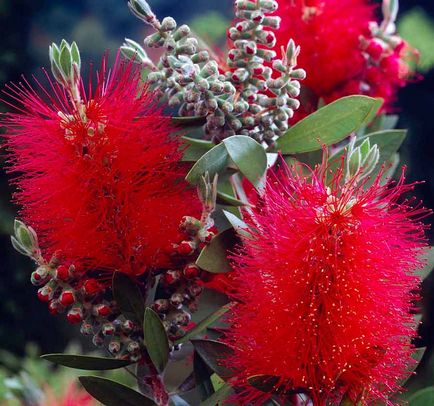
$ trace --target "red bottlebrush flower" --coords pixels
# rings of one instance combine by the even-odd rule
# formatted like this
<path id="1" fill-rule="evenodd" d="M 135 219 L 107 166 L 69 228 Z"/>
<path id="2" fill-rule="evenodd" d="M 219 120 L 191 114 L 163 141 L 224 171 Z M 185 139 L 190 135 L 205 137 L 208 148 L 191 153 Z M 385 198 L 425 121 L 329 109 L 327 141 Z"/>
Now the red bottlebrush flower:
<path id="1" fill-rule="evenodd" d="M 82 389 L 77 388 L 76 384 L 70 384 L 67 388 L 65 392 L 60 398 L 55 395 L 53 391 L 50 387 L 46 387 L 45 389 L 47 406 L 94 406 L 96 403 L 92 396 L 87 393 Z"/>
<path id="2" fill-rule="evenodd" d="M 328 103 L 341 97 L 353 94 L 364 94 L 374 97 L 384 97 L 386 111 L 390 110 L 398 89 L 406 84 L 411 73 L 405 60 L 408 50 L 402 39 L 400 45 L 390 44 L 373 37 L 370 24 L 377 21 L 374 2 L 367 0 L 281 0 L 279 12 L 282 22 L 277 34 L 277 51 L 292 38 L 301 46 L 301 53 L 299 57 L 299 64 L 307 73 L 307 77 L 303 82 L 309 101 L 302 106 L 305 114 L 316 110 L 318 101 L 321 97 Z M 386 60 L 395 66 L 392 73 L 382 66 Z M 371 83 L 372 68 L 376 69 L 379 82 Z M 398 41 L 399 37 L 393 37 L 393 41 Z"/>
<path id="3" fill-rule="evenodd" d="M 107 277 L 115 270 L 138 276 L 148 268 L 170 266 L 170 255 L 163 252 L 163 248 L 173 242 L 173 236 L 178 234 L 179 222 L 183 215 L 197 215 L 200 211 L 200 205 L 193 190 L 189 189 L 182 179 L 183 175 L 178 163 L 181 156 L 178 140 L 170 135 L 176 130 L 168 117 L 164 117 L 156 106 L 154 94 L 141 82 L 139 70 L 133 65 L 117 62 L 111 71 L 107 70 L 104 61 L 98 74 L 96 88 L 92 90 L 91 82 L 86 92 L 83 82 L 79 84 L 81 104 L 78 108 L 58 84 L 51 81 L 46 89 L 37 82 L 41 97 L 26 81 L 18 85 L 10 84 L 5 92 L 16 102 L 18 113 L 8 113 L 3 121 L 7 128 L 7 146 L 11 154 L 9 171 L 17 175 L 15 182 L 18 188 L 16 200 L 22 207 L 22 218 L 38 232 L 46 256 L 56 253 L 64 264 L 73 263 L 79 271 L 89 269 L 107 271 Z"/>
<path id="4" fill-rule="evenodd" d="M 233 257 L 236 281 L 240 287 L 233 297 L 240 302 L 232 317 L 232 325 L 225 340 L 234 347 L 234 356 L 225 361 L 227 367 L 234 369 L 233 385 L 244 388 L 238 395 L 237 404 L 260 404 L 271 396 L 249 385 L 248 378 L 257 375 L 275 376 L 274 388 L 280 397 L 292 390 L 304 391 L 316 405 L 338 404 L 344 394 L 367 403 L 377 400 L 386 400 L 388 395 L 399 388 L 399 381 L 412 361 L 412 338 L 415 334 L 417 324 L 410 312 L 420 280 L 413 272 L 422 266 L 420 255 L 426 247 L 423 225 L 420 221 L 429 211 L 398 200 L 402 194 L 412 189 L 412 185 L 405 185 L 403 175 L 397 184 L 381 185 L 380 175 L 369 188 L 356 176 L 342 187 L 343 170 L 338 170 L 333 176 L 322 164 L 307 177 L 301 167 L 286 168 L 270 180 L 260 208 L 248 222 L 253 236 L 243 238 L 243 246 Z"/>

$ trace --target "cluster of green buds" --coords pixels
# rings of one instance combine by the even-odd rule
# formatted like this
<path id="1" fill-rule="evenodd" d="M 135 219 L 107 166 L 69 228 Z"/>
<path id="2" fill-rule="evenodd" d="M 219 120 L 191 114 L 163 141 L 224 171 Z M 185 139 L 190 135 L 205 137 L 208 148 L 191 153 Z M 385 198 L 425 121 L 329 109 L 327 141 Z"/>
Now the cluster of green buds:
<path id="1" fill-rule="evenodd" d="M 170 17 L 165 17 L 160 23 L 145 0 L 130 0 L 129 6 L 134 15 L 152 26 L 156 32 L 145 39 L 145 46 L 156 48 L 164 48 L 165 52 L 156 66 L 148 77 L 148 81 L 169 98 L 168 102 L 170 106 L 180 105 L 179 114 L 183 116 L 198 116 L 206 118 L 205 131 L 210 139 L 217 141 L 236 133 L 227 122 L 222 108 L 230 109 L 234 103 L 236 90 L 233 85 L 220 73 L 218 63 L 212 60 L 208 51 L 198 49 L 198 40 L 190 35 L 190 28 L 186 25 L 177 26 L 176 21 Z M 145 51 L 127 39 L 122 49 L 125 56 L 134 52 L 133 61 Z"/>
<path id="2" fill-rule="evenodd" d="M 81 98 L 79 85 L 81 77 L 81 59 L 79 50 L 77 45 L 74 41 L 70 44 L 65 40 L 63 39 L 59 46 L 53 42 L 49 49 L 49 55 L 51 66 L 51 70 L 54 77 L 61 86 L 63 86 L 68 93 L 73 104 L 82 117 L 84 117 L 83 106 L 84 108 Z"/>
<path id="3" fill-rule="evenodd" d="M 280 24 L 280 18 L 270 15 L 278 9 L 278 3 L 273 0 L 260 0 L 253 2 L 246 0 L 238 0 L 236 4 L 236 16 L 239 20 L 229 31 L 229 37 L 233 44 L 233 48 L 229 51 L 227 64 L 232 70 L 225 75 L 235 84 L 240 96 L 237 103 L 244 106 L 245 110 L 240 118 L 241 124 L 240 134 L 250 136 L 258 141 L 270 145 L 288 129 L 288 121 L 301 104 L 296 98 L 300 93 L 300 81 L 307 75 L 303 69 L 296 69 L 297 60 L 300 50 L 291 39 L 286 48 L 282 50 L 282 56 L 279 60 L 274 50 L 276 39 L 273 29 L 278 29 Z"/>
<path id="4" fill-rule="evenodd" d="M 291 41 L 283 52 L 281 59 L 276 59 L 276 54 L 271 48 L 275 46 L 276 39 L 273 30 L 279 28 L 280 18 L 269 15 L 277 10 L 277 2 L 273 0 L 258 0 L 254 1 L 240 0 L 236 2 L 236 15 L 240 20 L 230 31 L 229 36 L 235 47 L 229 51 L 227 68 L 220 66 L 217 60 L 212 59 L 209 52 L 198 48 L 199 41 L 190 35 L 190 29 L 186 24 L 178 27 L 174 18 L 166 17 L 160 22 L 145 0 L 129 0 L 129 6 L 133 14 L 151 26 L 156 31 L 145 39 L 145 46 L 165 49 L 164 53 L 148 77 L 149 82 L 166 96 L 170 106 L 180 106 L 179 115 L 186 117 L 202 117 L 206 119 L 204 127 L 205 138 L 217 143 L 232 135 L 248 135 L 267 146 L 271 144 L 288 129 L 288 121 L 300 104 L 295 98 L 300 94 L 300 80 L 306 76 L 302 69 L 295 69 L 299 48 Z M 128 38 L 121 49 L 125 56 L 150 67 L 149 59 L 141 46 Z"/>
<path id="5" fill-rule="evenodd" d="M 369 176 L 375 168 L 379 161 L 380 153 L 378 146 L 375 144 L 371 147 L 369 138 L 367 138 L 356 147 L 356 137 L 353 137 L 348 146 L 346 161 L 346 180 L 350 180 L 357 175 L 359 180 L 360 180 Z"/>

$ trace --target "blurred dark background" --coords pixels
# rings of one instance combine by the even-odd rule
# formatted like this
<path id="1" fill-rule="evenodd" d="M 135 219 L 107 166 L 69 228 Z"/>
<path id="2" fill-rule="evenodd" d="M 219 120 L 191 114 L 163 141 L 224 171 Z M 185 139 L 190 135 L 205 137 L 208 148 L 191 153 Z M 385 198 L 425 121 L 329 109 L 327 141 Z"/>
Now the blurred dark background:
<path id="1" fill-rule="evenodd" d="M 19 81 L 21 74 L 29 76 L 43 66 L 48 66 L 48 47 L 51 42 L 59 42 L 62 38 L 78 42 L 85 64 L 90 61 L 98 62 L 104 50 L 110 49 L 113 56 L 125 37 L 140 41 L 145 35 L 143 24 L 131 16 L 126 5 L 127 0 L 0 0 L 0 84 L 2 88 L 7 81 Z M 434 0 L 401 0 L 399 27 L 402 36 L 422 52 L 420 73 L 424 76 L 400 92 L 397 109 L 400 115 L 399 128 L 409 128 L 409 135 L 402 149 L 402 160 L 408 167 L 408 181 L 423 180 L 427 182 L 417 188 L 418 197 L 424 200 L 426 206 L 434 208 L 434 166 L 432 160 L 434 150 Z M 16 209 L 10 202 L 11 194 L 4 171 L 0 171 L 0 348 L 20 354 L 28 341 L 38 343 L 43 353 L 61 351 L 71 339 L 71 328 L 61 319 L 52 318 L 48 313 L 45 304 L 39 303 L 29 280 L 33 265 L 11 248 L 9 238 Z M 188 22 L 206 41 L 224 43 L 225 29 L 232 13 L 232 0 L 182 0 L 149 0 L 159 17 L 171 15 L 181 23 Z M 434 341 L 433 327 L 434 278 L 429 278 L 424 287 L 425 291 L 426 326 L 422 330 L 421 342 L 430 347 Z M 430 237 L 432 243 L 434 234 L 431 230 Z M 0 166 L 4 164 L 0 153 Z"/>

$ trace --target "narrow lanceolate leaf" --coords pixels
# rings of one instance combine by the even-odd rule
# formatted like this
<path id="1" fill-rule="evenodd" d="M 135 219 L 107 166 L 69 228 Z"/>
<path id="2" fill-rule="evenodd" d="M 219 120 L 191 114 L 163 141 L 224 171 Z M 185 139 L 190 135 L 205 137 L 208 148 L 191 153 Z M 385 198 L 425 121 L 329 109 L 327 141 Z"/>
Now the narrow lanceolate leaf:
<path id="1" fill-rule="evenodd" d="M 197 184 L 203 175 L 208 172 L 211 179 L 215 176 L 214 175 L 222 171 L 226 168 L 229 157 L 225 145 L 221 143 L 210 150 L 203 155 L 195 164 L 191 169 L 187 175 L 186 178 L 187 181 L 192 184 Z"/>
<path id="2" fill-rule="evenodd" d="M 408 400 L 408 406 L 424 406 L 433 405 L 434 403 L 434 386 L 431 386 L 420 390 L 411 396 Z"/>
<path id="3" fill-rule="evenodd" d="M 170 349 L 166 332 L 159 316 L 150 308 L 146 308 L 144 320 L 144 340 L 149 355 L 154 365 L 160 374 L 163 372 L 168 362 Z"/>
<path id="4" fill-rule="evenodd" d="M 128 276 L 119 272 L 115 272 L 113 279 L 113 294 L 116 302 L 121 311 L 124 316 L 139 323 L 142 323 L 145 307 L 144 299 L 138 285 Z"/>
<path id="5" fill-rule="evenodd" d="M 183 161 L 188 162 L 195 162 L 199 160 L 205 153 L 212 149 L 215 145 L 213 142 L 200 139 L 193 138 L 185 136 L 181 137 L 181 138 L 187 146 L 184 150 L 183 155 Z M 198 131 L 194 127 L 192 131 Z"/>
<path id="6" fill-rule="evenodd" d="M 279 382 L 280 378 L 275 376 L 269 375 L 256 375 L 248 378 L 247 379 L 248 383 L 252 386 L 261 391 L 267 393 L 272 392 L 276 390 L 276 386 Z"/>
<path id="7" fill-rule="evenodd" d="M 190 117 L 172 117 L 172 122 L 175 123 L 173 124 L 190 126 L 195 125 L 201 125 L 206 123 L 206 117 L 204 116 L 192 116 Z"/>
<path id="8" fill-rule="evenodd" d="M 242 220 L 234 214 L 227 211 L 223 210 L 223 213 L 226 218 L 232 226 L 237 233 L 242 236 L 248 237 L 252 235 L 251 234 L 249 230 L 249 226 Z"/>
<path id="9" fill-rule="evenodd" d="M 180 344 L 186 342 L 192 338 L 195 337 L 213 324 L 218 320 L 232 308 L 236 304 L 232 302 L 227 304 L 223 306 L 219 309 L 208 316 L 200 322 L 193 328 L 187 332 L 187 334 L 180 339 L 176 341 L 176 344 Z"/>
<path id="10" fill-rule="evenodd" d="M 232 371 L 222 365 L 222 361 L 233 354 L 233 350 L 228 346 L 220 342 L 212 340 L 207 340 L 197 339 L 191 341 L 195 349 L 207 366 L 223 379 L 226 379 L 232 376 Z"/>
<path id="11" fill-rule="evenodd" d="M 237 135 L 227 138 L 223 141 L 229 156 L 240 171 L 254 186 L 262 188 L 264 180 L 264 175 L 267 168 L 267 155 L 263 147 L 256 141 L 249 137 Z"/>
<path id="12" fill-rule="evenodd" d="M 224 405 L 226 400 L 233 392 L 233 391 L 230 385 L 226 384 L 220 388 L 206 400 L 200 403 L 200 406 L 220 406 Z"/>
<path id="13" fill-rule="evenodd" d="M 217 194 L 217 203 L 221 205 L 228 205 L 236 207 L 248 206 L 251 205 L 247 202 L 242 201 L 230 195 L 223 192 L 218 191 Z"/>
<path id="14" fill-rule="evenodd" d="M 122 368 L 127 366 L 131 364 L 131 362 L 126 360 L 121 360 L 112 358 L 98 357 L 76 355 L 62 354 L 47 354 L 40 357 L 44 359 L 59 365 L 65 366 L 71 368 L 86 370 L 112 370 Z"/>
<path id="15" fill-rule="evenodd" d="M 323 107 L 291 127 L 277 142 L 277 148 L 284 154 L 293 154 L 313 151 L 321 149 L 322 145 L 332 145 L 344 139 L 350 134 L 365 125 L 378 111 L 382 102 L 378 99 L 371 98 L 366 96 L 347 96 Z"/>
<path id="16" fill-rule="evenodd" d="M 213 238 L 210 244 L 205 247 L 200 254 L 196 262 L 199 267 L 211 273 L 224 273 L 232 271 L 230 263 L 227 257 L 228 253 L 228 249 L 233 248 L 237 240 L 233 229 L 224 231 Z"/>
<path id="17" fill-rule="evenodd" d="M 86 391 L 105 406 L 153 406 L 157 404 L 153 400 L 126 386 L 117 382 L 104 378 L 93 376 L 82 376 L 78 378 Z"/>

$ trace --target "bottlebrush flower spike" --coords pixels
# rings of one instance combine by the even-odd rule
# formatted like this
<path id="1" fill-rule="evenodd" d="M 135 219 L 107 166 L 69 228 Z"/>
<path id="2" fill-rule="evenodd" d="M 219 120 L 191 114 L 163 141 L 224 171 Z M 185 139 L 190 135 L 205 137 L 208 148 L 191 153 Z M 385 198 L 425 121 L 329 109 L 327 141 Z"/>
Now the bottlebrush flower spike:
<path id="1" fill-rule="evenodd" d="M 74 264 L 78 273 L 87 270 L 104 270 L 108 281 L 113 271 L 117 270 L 133 275 L 141 274 L 151 267 L 166 267 L 170 265 L 171 258 L 163 249 L 178 239 L 178 226 L 182 216 L 200 214 L 200 206 L 194 190 L 189 189 L 182 179 L 182 172 L 177 164 L 181 155 L 177 139 L 168 137 L 176 130 L 156 106 L 153 93 L 141 82 L 139 69 L 132 64 L 116 63 L 112 70 L 107 70 L 105 57 L 98 73 L 95 89 L 90 82 L 87 91 L 83 82 L 79 81 L 71 96 L 60 84 L 50 80 L 48 88 L 44 88 L 37 81 L 38 94 L 25 79 L 18 85 L 10 84 L 5 91 L 19 112 L 7 114 L 2 122 L 7 128 L 7 146 L 10 152 L 9 171 L 16 175 L 15 182 L 18 188 L 15 198 L 22 207 L 21 215 L 24 221 L 37 231 L 45 257 L 55 254 L 62 263 Z"/>
<path id="2" fill-rule="evenodd" d="M 401 195 L 414 187 L 404 184 L 404 176 L 395 184 L 382 185 L 378 176 L 370 188 L 360 172 L 342 186 L 345 173 L 343 166 L 333 175 L 323 164 L 306 176 L 304 167 L 285 167 L 277 176 L 271 176 L 260 208 L 248 222 L 251 227 L 252 238 L 244 237 L 243 246 L 233 257 L 236 278 L 241 289 L 233 295 L 240 303 L 232 318 L 232 326 L 225 340 L 234 347 L 234 356 L 227 360 L 227 366 L 235 370 L 232 385 L 245 389 L 238 393 L 237 404 L 261 404 L 273 394 L 284 399 L 290 391 L 303 392 L 313 400 L 314 405 L 338 405 L 344 395 L 365 405 L 378 400 L 388 403 L 387 396 L 399 388 L 399 381 L 405 374 L 406 368 L 413 363 L 411 341 L 415 334 L 417 324 L 410 312 L 420 280 L 413 272 L 422 266 L 419 255 L 425 250 L 424 225 L 419 221 L 429 212 L 419 206 L 413 207 L 409 201 L 398 202 Z M 249 378 L 258 375 L 276 377 L 268 394 L 249 385 Z"/>
<path id="3" fill-rule="evenodd" d="M 385 110 L 389 112 L 395 99 L 398 89 L 407 83 L 412 74 L 407 63 L 409 48 L 401 38 L 394 34 L 395 27 L 391 18 L 396 17 L 396 10 L 392 16 L 387 12 L 387 7 L 383 7 L 385 21 L 380 26 L 377 22 L 376 7 L 373 1 L 367 0 L 280 0 L 279 14 L 282 18 L 282 23 L 277 35 L 276 50 L 293 37 L 301 48 L 299 63 L 307 71 L 307 78 L 303 83 L 308 90 L 307 95 L 311 101 L 311 105 L 304 104 L 304 110 L 308 113 L 316 110 L 318 101 L 321 97 L 328 103 L 341 97 L 353 94 L 363 94 L 374 97 L 381 97 L 385 99 Z"/>
<path id="4" fill-rule="evenodd" d="M 46 394 L 45 399 L 47 406 L 95 406 L 96 404 L 95 400 L 88 394 L 82 389 L 77 388 L 75 384 L 70 384 L 67 388 L 65 392 L 61 398 L 56 397 L 52 389 L 48 387 L 45 390 Z"/>

